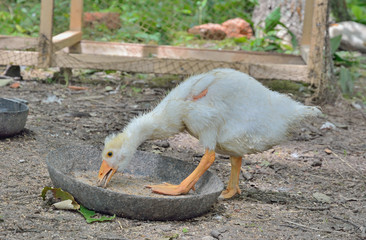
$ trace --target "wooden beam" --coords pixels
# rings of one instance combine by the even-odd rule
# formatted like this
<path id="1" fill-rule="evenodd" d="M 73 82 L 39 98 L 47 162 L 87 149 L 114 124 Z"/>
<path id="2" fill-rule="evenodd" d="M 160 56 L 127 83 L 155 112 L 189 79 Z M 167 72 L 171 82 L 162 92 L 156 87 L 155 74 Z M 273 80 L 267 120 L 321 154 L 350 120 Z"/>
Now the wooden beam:
<path id="1" fill-rule="evenodd" d="M 300 54 L 305 63 L 307 64 L 308 60 L 309 52 L 309 45 L 301 45 L 300 48 Z"/>
<path id="2" fill-rule="evenodd" d="M 82 32 L 80 31 L 67 31 L 53 37 L 52 39 L 53 43 L 53 47 L 54 51 L 57 51 L 66 47 L 69 47 L 81 41 L 82 37 Z"/>
<path id="3" fill-rule="evenodd" d="M 0 49 L 4 49 L 8 50 L 12 49 L 16 50 L 20 50 L 32 48 L 37 48 L 38 42 L 36 38 L 28 37 L 22 37 L 12 36 L 0 35 Z"/>
<path id="4" fill-rule="evenodd" d="M 83 0 L 71 0 L 70 9 L 70 24 L 69 29 L 72 31 L 81 31 L 82 29 L 83 11 Z"/>
<path id="5" fill-rule="evenodd" d="M 38 52 L 32 51 L 25 51 L 5 50 L 0 50 L 0 65 L 15 65 L 32 66 L 36 66 L 38 62 Z"/>
<path id="6" fill-rule="evenodd" d="M 70 24 L 69 29 L 72 31 L 77 31 L 82 32 L 83 18 L 83 0 L 71 0 L 70 9 Z M 69 47 L 69 52 L 74 53 L 80 53 L 81 51 L 80 41 Z"/>
<path id="7" fill-rule="evenodd" d="M 194 59 L 165 59 L 151 58 L 129 57 L 105 55 L 87 54 L 68 54 L 61 51 L 54 54 L 52 63 L 52 67 L 88 69 L 101 69 L 105 70 L 110 69 L 131 72 L 151 73 L 174 74 L 180 74 L 185 75 L 201 73 L 217 68 L 232 68 L 249 74 L 258 79 L 272 79 L 291 80 L 303 82 L 307 82 L 308 70 L 306 65 L 280 64 L 262 64 L 258 63 L 254 64 L 248 63 L 236 62 L 213 61 Z M 22 51 L 0 50 L 0 59 L 0 64 L 29 65 L 36 65 L 38 52 Z"/>
<path id="8" fill-rule="evenodd" d="M 254 77 L 260 79 L 276 79 L 302 81 L 306 82 L 308 74 L 307 65 L 275 64 L 253 64 L 241 62 L 207 61 L 209 60 L 204 61 L 197 59 L 169 59 L 149 58 L 131 57 L 104 55 L 88 54 L 66 54 L 61 52 L 56 54 L 54 61 L 54 66 L 63 67 L 102 69 L 112 69 L 130 72 L 173 74 L 181 74 L 185 75 L 190 74 L 195 74 L 205 72 L 217 68 L 233 68 L 252 75 Z"/>
<path id="9" fill-rule="evenodd" d="M 85 41 L 81 41 L 81 52 L 87 54 L 107 55 L 116 56 L 151 58 L 187 59 L 196 59 L 214 61 L 241 62 L 246 63 L 262 63 L 285 64 L 304 65 L 305 63 L 300 56 L 296 55 L 262 52 L 231 51 L 227 50 L 218 50 L 200 49 L 170 46 L 160 46 L 139 44 L 108 42 L 103 42 Z"/>
<path id="10" fill-rule="evenodd" d="M 312 28 L 312 32 L 309 51 L 308 61 L 309 77 L 308 75 L 309 81 L 312 85 L 319 86 L 322 81 L 323 81 L 324 77 L 324 57 L 325 35 L 326 28 L 327 18 L 326 20 L 327 14 L 328 0 L 315 0 L 314 11 L 314 18 Z"/>
<path id="11" fill-rule="evenodd" d="M 52 49 L 52 42 L 53 22 L 53 18 L 54 0 L 42 0 L 41 3 L 40 26 L 39 43 L 38 48 L 39 54 L 38 63 L 38 67 L 49 67 L 51 63 Z"/>
<path id="12" fill-rule="evenodd" d="M 265 79 L 269 80 L 273 79 L 284 80 L 290 80 L 300 82 L 308 82 L 308 69 L 306 65 L 302 65 L 274 64 L 252 64 L 254 65 L 250 65 L 250 69 L 249 74 L 255 78 L 260 79 Z"/>
<path id="13" fill-rule="evenodd" d="M 314 0 L 306 0 L 305 7 L 305 11 L 303 23 L 303 28 L 302 32 L 301 45 L 310 45 L 311 38 L 312 34 L 313 20 L 314 2 Z"/>

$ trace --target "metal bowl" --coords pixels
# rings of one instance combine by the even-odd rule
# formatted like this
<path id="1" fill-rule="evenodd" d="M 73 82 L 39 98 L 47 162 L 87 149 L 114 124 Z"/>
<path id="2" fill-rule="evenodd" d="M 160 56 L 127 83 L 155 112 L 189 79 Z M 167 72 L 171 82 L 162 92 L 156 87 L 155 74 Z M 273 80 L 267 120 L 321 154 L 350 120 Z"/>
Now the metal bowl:
<path id="1" fill-rule="evenodd" d="M 22 102 L 14 99 L 0 98 L 0 138 L 9 137 L 15 135 L 23 130 L 26 123 L 27 118 L 29 110 L 28 106 Z"/>
<path id="2" fill-rule="evenodd" d="M 113 191 L 108 188 L 104 189 L 96 186 L 97 172 L 101 164 L 101 151 L 94 147 L 90 146 L 66 146 L 58 149 L 49 153 L 47 160 L 48 170 L 53 184 L 72 194 L 79 203 L 88 208 L 100 212 L 110 214 L 115 214 L 122 217 L 144 220 L 179 220 L 197 217 L 209 211 L 217 199 L 223 189 L 224 185 L 221 181 L 214 173 L 207 171 L 196 184 L 196 192 L 191 191 L 188 195 L 174 196 L 167 196 L 155 194 L 148 196 L 143 195 L 125 194 L 118 191 Z M 161 182 L 168 182 L 173 184 L 177 184 L 190 174 L 196 166 L 180 160 L 151 153 L 138 151 L 127 168 L 123 172 L 123 177 L 127 175 L 143 178 L 154 178 Z M 83 171 L 88 172 L 95 171 L 95 182 L 89 184 L 78 179 L 74 174 Z M 109 184 L 113 184 L 115 175 Z"/>

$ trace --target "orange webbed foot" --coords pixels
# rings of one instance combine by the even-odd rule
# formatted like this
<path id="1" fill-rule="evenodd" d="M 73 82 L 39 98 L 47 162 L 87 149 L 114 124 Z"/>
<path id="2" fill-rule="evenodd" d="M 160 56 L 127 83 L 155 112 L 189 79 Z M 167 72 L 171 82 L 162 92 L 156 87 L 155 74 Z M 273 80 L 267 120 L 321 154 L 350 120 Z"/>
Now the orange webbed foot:
<path id="1" fill-rule="evenodd" d="M 164 184 L 154 185 L 149 185 L 145 187 L 152 189 L 152 192 L 165 195 L 170 195 L 174 196 L 178 195 L 187 194 L 190 190 L 191 189 L 195 190 L 194 187 L 194 186 L 190 188 L 186 187 L 185 189 L 183 186 L 179 185 L 175 185 L 167 183 L 162 183 Z"/>
<path id="2" fill-rule="evenodd" d="M 241 191 L 238 185 L 237 187 L 233 188 L 227 189 L 223 191 L 222 192 L 220 196 L 220 198 L 229 199 L 233 197 L 237 194 L 241 195 Z"/>

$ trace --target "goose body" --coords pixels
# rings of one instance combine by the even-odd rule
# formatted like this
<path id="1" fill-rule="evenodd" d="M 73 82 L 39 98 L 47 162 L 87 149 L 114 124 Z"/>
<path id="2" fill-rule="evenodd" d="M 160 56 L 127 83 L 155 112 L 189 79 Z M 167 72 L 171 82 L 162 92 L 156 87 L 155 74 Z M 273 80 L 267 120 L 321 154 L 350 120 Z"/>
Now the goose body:
<path id="1" fill-rule="evenodd" d="M 209 167 L 215 159 L 215 152 L 231 156 L 232 172 L 229 183 L 228 189 L 223 192 L 224 197 L 228 198 L 240 192 L 238 182 L 242 155 L 247 154 L 261 152 L 268 149 L 286 139 L 286 134 L 299 122 L 306 117 L 318 115 L 321 111 L 315 107 L 306 106 L 293 100 L 287 96 L 270 90 L 265 87 L 255 79 L 244 73 L 230 69 L 216 69 L 206 73 L 190 77 L 175 88 L 150 112 L 133 119 L 120 134 L 110 136 L 106 138 L 104 150 L 102 154 L 104 165 L 108 166 L 100 170 L 99 176 L 101 185 L 106 185 L 115 171 L 124 167 L 128 164 L 134 164 L 129 161 L 140 144 L 149 139 L 157 139 L 166 138 L 185 130 L 198 139 L 205 148 L 206 152 L 196 170 L 179 185 L 165 184 L 150 186 L 154 192 L 172 195 L 184 194 L 194 187 L 199 178 Z"/>

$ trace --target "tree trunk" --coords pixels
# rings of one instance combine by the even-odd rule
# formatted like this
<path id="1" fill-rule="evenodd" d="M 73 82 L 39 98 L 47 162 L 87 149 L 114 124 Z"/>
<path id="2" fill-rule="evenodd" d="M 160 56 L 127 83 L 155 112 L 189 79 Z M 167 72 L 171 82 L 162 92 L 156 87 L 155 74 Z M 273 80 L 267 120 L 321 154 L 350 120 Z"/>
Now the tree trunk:
<path id="1" fill-rule="evenodd" d="M 255 28 L 258 24 L 263 27 L 265 18 L 277 7 L 280 6 L 281 8 L 281 22 L 286 26 L 294 33 L 299 43 L 301 41 L 302 29 L 303 22 L 304 16 L 305 4 L 305 0 L 259 0 L 258 3 L 259 3 L 255 8 L 253 12 L 252 19 Z M 287 30 L 280 30 L 278 37 L 288 41 L 292 38 L 287 34 Z M 283 29 L 279 25 L 279 29 Z"/>
<path id="2" fill-rule="evenodd" d="M 351 20 L 351 18 L 348 12 L 347 6 L 345 0 L 331 0 L 330 3 L 330 7 L 333 14 L 336 22 L 349 21 Z"/>

